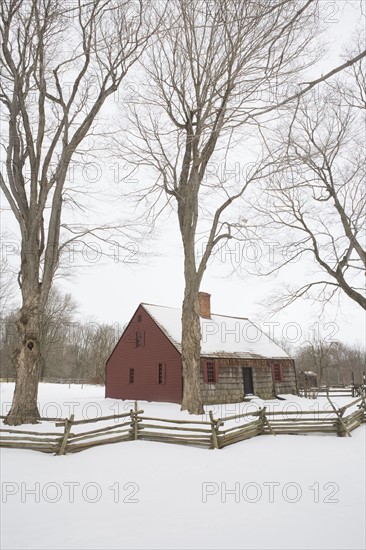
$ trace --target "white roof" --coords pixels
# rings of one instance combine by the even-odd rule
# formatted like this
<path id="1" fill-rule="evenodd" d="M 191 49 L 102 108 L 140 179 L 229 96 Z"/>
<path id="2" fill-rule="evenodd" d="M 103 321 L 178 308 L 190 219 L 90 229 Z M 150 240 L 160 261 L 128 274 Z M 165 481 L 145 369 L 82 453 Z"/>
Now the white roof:
<path id="1" fill-rule="evenodd" d="M 232 317 L 212 314 L 210 320 L 200 317 L 201 329 L 201 355 L 205 357 L 254 358 L 288 359 L 290 356 L 253 323 L 246 318 Z M 181 317 L 182 313 L 180 309 L 142 303 L 142 305 L 177 349 L 181 352 L 181 336 L 182 328 Z"/>

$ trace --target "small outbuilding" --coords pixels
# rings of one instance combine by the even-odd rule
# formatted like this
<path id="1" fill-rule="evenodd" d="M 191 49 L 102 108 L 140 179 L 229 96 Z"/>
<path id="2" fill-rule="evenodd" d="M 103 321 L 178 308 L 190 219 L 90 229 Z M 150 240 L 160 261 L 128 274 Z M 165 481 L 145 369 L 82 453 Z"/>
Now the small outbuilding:
<path id="1" fill-rule="evenodd" d="M 227 403 L 241 402 L 248 395 L 255 395 L 264 399 L 274 397 L 278 394 L 297 393 L 297 387 L 294 360 L 261 330 L 247 318 L 211 314 L 210 295 L 202 292 L 199 296 L 202 339 L 201 344 L 201 393 L 204 404 Z M 128 400 L 140 400 L 181 403 L 183 394 L 183 384 L 181 354 L 181 309 L 141 303 L 135 312 L 106 363 L 106 397 Z"/>
<path id="2" fill-rule="evenodd" d="M 299 374 L 299 386 L 302 388 L 317 387 L 318 383 L 318 379 L 317 374 L 313 371 L 300 371 Z"/>

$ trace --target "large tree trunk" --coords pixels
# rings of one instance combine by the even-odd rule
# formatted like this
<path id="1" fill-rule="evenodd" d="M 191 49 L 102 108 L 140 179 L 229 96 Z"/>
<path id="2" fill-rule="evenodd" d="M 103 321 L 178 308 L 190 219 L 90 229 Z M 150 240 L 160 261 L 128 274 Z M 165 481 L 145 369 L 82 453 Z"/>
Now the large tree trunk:
<path id="1" fill-rule="evenodd" d="M 181 410 L 186 410 L 191 414 L 204 414 L 200 387 L 201 374 L 200 369 L 201 335 L 199 312 L 198 295 L 200 284 L 200 278 L 196 272 L 194 240 L 193 236 L 187 232 L 188 234 L 183 235 L 184 255 L 185 290 L 182 310 L 182 363 L 183 385 L 183 394 Z"/>
<path id="2" fill-rule="evenodd" d="M 40 312 L 40 298 L 39 291 L 23 291 L 23 304 L 17 320 L 17 326 L 19 337 L 19 343 L 17 348 L 13 355 L 13 361 L 16 373 L 16 381 L 14 394 L 11 408 L 3 423 L 10 425 L 18 425 L 28 423 L 36 423 L 40 417 L 37 405 L 38 385 L 40 373 L 41 361 Z"/>
<path id="3" fill-rule="evenodd" d="M 181 410 L 187 410 L 191 414 L 203 414 L 204 412 L 200 388 L 201 375 L 200 368 L 200 355 L 201 333 L 198 306 L 198 292 L 193 295 L 185 295 L 183 303 L 182 316 L 182 360 L 183 382 L 183 397 L 181 406 Z"/>

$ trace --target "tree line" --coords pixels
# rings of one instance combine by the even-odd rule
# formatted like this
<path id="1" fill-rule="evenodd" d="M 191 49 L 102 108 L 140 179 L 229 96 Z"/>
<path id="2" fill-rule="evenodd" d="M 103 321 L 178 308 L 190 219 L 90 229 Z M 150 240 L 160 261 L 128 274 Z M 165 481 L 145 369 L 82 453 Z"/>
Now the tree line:
<path id="1" fill-rule="evenodd" d="M 327 342 L 323 340 L 315 340 L 311 341 L 306 341 L 295 351 L 295 365 L 298 376 L 298 382 L 300 386 L 303 381 L 302 376 L 304 372 L 312 372 L 316 374 L 316 381 L 318 386 L 327 385 L 325 386 L 360 384 L 364 384 L 363 377 L 366 370 L 366 357 L 365 350 L 356 345 L 350 345 L 337 341 L 331 342 Z"/>
<path id="2" fill-rule="evenodd" d="M 81 381 L 91 384 L 105 384 L 105 364 L 122 331 L 122 327 L 115 325 L 103 324 L 90 320 L 86 322 L 79 322 L 76 318 L 77 304 L 70 294 L 62 294 L 56 288 L 52 288 L 41 321 L 41 338 L 42 362 L 40 370 L 40 381 Z M 4 380 L 14 380 L 16 374 L 13 361 L 18 343 L 18 336 L 16 324 L 17 311 L 7 313 L 2 319 L 1 324 L 0 355 L 0 377 Z"/>
<path id="3" fill-rule="evenodd" d="M 99 323 L 92 320 L 81 322 L 77 320 L 78 303 L 69 294 L 65 294 L 52 287 L 41 324 L 42 365 L 40 375 L 40 381 L 68 382 L 79 381 L 89 384 L 105 384 L 105 363 L 125 328 L 117 324 Z M 298 381 L 301 386 L 301 373 L 310 371 L 316 373 L 318 385 L 348 385 L 354 382 L 360 385 L 366 366 L 366 352 L 359 346 L 338 342 L 315 336 L 300 343 L 295 349 L 283 341 L 279 342 L 295 359 L 295 364 L 298 375 Z M 3 314 L 1 325 L 0 344 L 0 378 L 9 381 L 15 380 L 15 368 L 12 360 L 18 344 L 18 336 L 16 324 L 17 310 Z"/>

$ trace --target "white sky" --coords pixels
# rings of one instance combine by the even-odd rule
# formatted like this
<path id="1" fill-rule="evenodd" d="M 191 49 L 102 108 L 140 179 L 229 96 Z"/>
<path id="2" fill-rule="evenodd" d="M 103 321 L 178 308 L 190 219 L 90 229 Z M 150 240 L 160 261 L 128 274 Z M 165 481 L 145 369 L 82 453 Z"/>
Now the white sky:
<path id="1" fill-rule="evenodd" d="M 141 302 L 180 307 L 183 296 L 184 283 L 182 270 L 183 262 L 179 232 L 173 215 L 173 220 L 165 222 L 152 241 L 132 245 L 144 250 L 144 256 L 134 256 L 121 249 L 118 262 L 111 258 L 97 258 L 81 244 L 75 249 L 82 252 L 85 267 L 73 270 L 69 278 L 58 278 L 58 287 L 71 293 L 80 304 L 79 318 L 124 325 Z M 216 313 L 248 317 L 266 331 L 276 338 L 283 338 L 295 344 L 314 333 L 345 342 L 364 344 L 365 324 L 365 315 L 359 306 L 344 296 L 333 306 L 328 308 L 325 315 L 319 317 L 319 309 L 308 302 L 300 302 L 284 311 L 275 318 L 268 318 L 263 303 L 265 296 L 275 293 L 282 284 L 293 280 L 311 266 L 300 263 L 271 280 L 256 277 L 231 274 L 230 252 L 218 252 L 218 260 L 208 267 L 200 289 L 212 294 L 212 311 Z M 329 26 L 326 33 L 329 48 L 319 70 L 314 71 L 314 76 L 328 70 L 342 62 L 343 45 L 350 40 L 356 27 L 359 22 L 359 2 L 329 1 L 322 0 L 323 21 Z M 2 209 L 1 231 L 15 230 L 10 212 Z M 129 210 L 125 205 L 114 204 L 106 207 L 106 195 L 102 200 L 101 209 L 106 211 Z M 230 248 L 240 254 L 243 250 L 231 243 Z M 106 179 L 110 179 L 113 172 L 110 162 Z M 268 255 L 269 249 L 265 247 L 258 252 L 264 256 Z M 70 266 L 80 265 L 80 256 Z M 251 255 L 254 250 L 246 249 L 247 256 Z M 6 207 L 2 196 L 2 208 Z M 123 171 L 125 165 L 119 164 Z M 235 252 L 231 257 L 235 261 Z M 249 269 L 255 264 L 249 264 Z"/>

